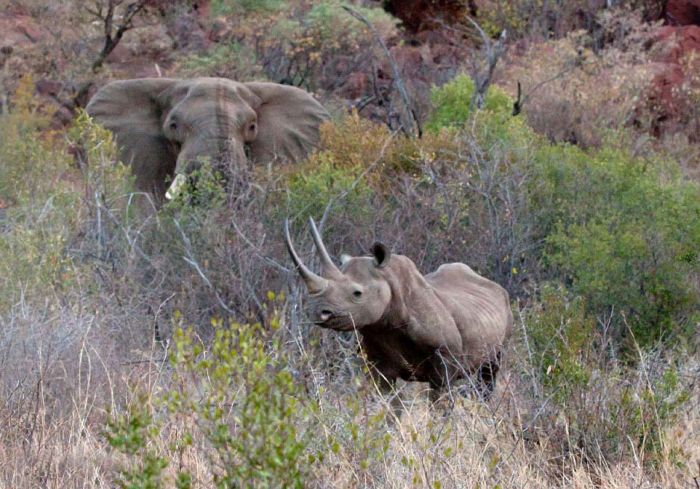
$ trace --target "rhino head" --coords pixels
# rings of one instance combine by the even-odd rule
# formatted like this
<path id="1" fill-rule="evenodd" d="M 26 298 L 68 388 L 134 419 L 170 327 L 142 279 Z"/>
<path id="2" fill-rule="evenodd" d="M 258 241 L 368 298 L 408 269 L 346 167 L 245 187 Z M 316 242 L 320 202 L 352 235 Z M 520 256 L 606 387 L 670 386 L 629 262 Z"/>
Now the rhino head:
<path id="1" fill-rule="evenodd" d="M 371 250 L 372 256 L 354 257 L 343 255 L 340 268 L 331 260 L 314 221 L 310 218 L 311 233 L 321 262 L 321 275 L 314 273 L 301 260 L 295 250 L 290 237 L 288 221 L 285 221 L 285 239 L 287 248 L 294 263 L 309 292 L 309 305 L 308 312 L 312 321 L 319 326 L 339 331 L 359 330 L 369 325 L 380 323 L 388 311 L 392 297 L 391 287 L 384 277 L 384 273 L 391 259 L 391 254 L 387 247 L 380 243 L 375 243 Z"/>

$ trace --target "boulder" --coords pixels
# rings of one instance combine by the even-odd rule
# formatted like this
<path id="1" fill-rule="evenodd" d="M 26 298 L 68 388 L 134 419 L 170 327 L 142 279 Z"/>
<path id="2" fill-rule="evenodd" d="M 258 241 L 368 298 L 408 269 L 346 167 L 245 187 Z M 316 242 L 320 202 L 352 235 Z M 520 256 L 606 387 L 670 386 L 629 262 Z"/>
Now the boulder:
<path id="1" fill-rule="evenodd" d="M 700 26 L 700 0 L 668 0 L 665 11 L 665 20 L 671 25 L 678 25 L 682 26 L 693 25 Z"/>
<path id="2" fill-rule="evenodd" d="M 658 29 L 654 41 L 654 62 L 649 64 L 652 75 L 651 88 L 648 103 L 657 117 L 658 126 L 654 129 L 657 135 L 668 130 L 675 130 L 687 122 L 689 108 L 694 102 L 688 99 L 687 88 L 688 84 L 697 84 L 696 76 L 700 69 L 700 26 L 694 25 L 688 25 L 680 27 L 664 26 Z"/>
<path id="3" fill-rule="evenodd" d="M 0 48 L 16 48 L 37 43 L 43 41 L 46 37 L 47 33 L 31 16 L 8 12 L 0 12 Z"/>
<path id="4" fill-rule="evenodd" d="M 463 20 L 466 15 L 475 15 L 477 7 L 474 0 L 469 1 L 461 0 L 386 0 L 384 4 L 387 11 L 401 20 L 406 29 L 414 33 L 435 28 L 442 23 L 451 24 Z"/>

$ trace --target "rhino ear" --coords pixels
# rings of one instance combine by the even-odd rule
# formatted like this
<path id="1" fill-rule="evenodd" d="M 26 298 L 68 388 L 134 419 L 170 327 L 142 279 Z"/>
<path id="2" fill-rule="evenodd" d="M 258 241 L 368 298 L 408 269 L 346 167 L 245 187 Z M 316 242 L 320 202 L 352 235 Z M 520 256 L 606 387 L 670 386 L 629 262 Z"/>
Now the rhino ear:
<path id="1" fill-rule="evenodd" d="M 157 195 L 163 193 L 164 189 L 152 187 L 164 187 L 164 178 L 174 170 L 176 155 L 171 144 L 162 133 L 162 121 L 163 113 L 169 110 L 162 94 L 172 87 L 178 80 L 163 78 L 146 78 L 111 82 L 100 89 L 93 97 L 86 108 L 88 114 L 105 127 L 114 133 L 124 163 L 132 165 L 133 172 L 136 176 L 137 188 L 153 192 Z"/>
<path id="2" fill-rule="evenodd" d="M 251 105 L 257 114 L 257 135 L 249 145 L 251 159 L 255 161 L 272 161 L 275 157 L 294 162 L 302 160 L 319 142 L 319 126 L 330 117 L 324 107 L 307 92 L 295 87 L 273 83 L 261 82 L 250 82 L 244 84 L 258 99 Z"/>
<path id="3" fill-rule="evenodd" d="M 385 267 L 388 263 L 391 257 L 391 253 L 389 249 L 383 244 L 379 242 L 376 242 L 372 245 L 371 252 L 374 258 L 374 263 L 376 267 L 381 268 Z"/>

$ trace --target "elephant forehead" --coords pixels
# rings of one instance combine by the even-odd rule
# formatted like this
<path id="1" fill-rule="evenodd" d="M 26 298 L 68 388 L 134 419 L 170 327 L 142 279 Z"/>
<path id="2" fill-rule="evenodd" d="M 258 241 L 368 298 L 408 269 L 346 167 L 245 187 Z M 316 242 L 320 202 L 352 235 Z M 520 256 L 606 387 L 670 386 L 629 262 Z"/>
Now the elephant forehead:
<path id="1" fill-rule="evenodd" d="M 217 101 L 221 103 L 247 104 L 251 94 L 249 90 L 243 85 L 234 81 L 217 78 L 199 78 L 182 83 L 187 87 L 187 98 L 200 98 L 212 101 Z"/>

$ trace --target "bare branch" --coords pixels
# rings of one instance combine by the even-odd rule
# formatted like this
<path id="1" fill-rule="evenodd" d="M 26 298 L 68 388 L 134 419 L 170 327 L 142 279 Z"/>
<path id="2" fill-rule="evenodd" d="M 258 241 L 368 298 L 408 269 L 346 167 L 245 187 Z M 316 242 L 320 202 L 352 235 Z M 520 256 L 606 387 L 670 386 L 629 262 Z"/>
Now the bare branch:
<path id="1" fill-rule="evenodd" d="M 478 23 L 470 17 L 467 16 L 467 20 L 475 27 L 482 38 L 483 44 L 482 50 L 486 65 L 485 67 L 479 66 L 478 61 L 474 61 L 474 67 L 472 73 L 472 78 L 475 85 L 475 89 L 470 102 L 470 107 L 481 109 L 483 106 L 487 92 L 492 80 L 494 71 L 498 61 L 505 51 L 506 33 L 504 29 L 495 45 L 492 41 L 486 34 Z"/>
<path id="2" fill-rule="evenodd" d="M 521 85 L 519 80 L 517 83 L 517 90 L 518 88 L 517 98 L 513 105 L 513 111 L 512 115 L 515 116 L 521 112 L 524 105 L 530 96 L 541 87 L 551 82 L 563 77 L 570 72 L 584 64 L 583 52 L 579 51 L 578 55 L 569 65 L 564 67 L 562 70 L 550 77 L 535 84 L 523 97 L 521 91 Z"/>
<path id="3" fill-rule="evenodd" d="M 147 0 L 138 0 L 128 4 L 125 9 L 120 23 L 116 27 L 115 32 L 115 15 L 116 7 L 120 6 L 123 2 L 122 0 L 107 0 L 107 9 L 103 16 L 103 3 L 100 2 L 95 10 L 87 9 L 87 11 L 98 18 L 103 23 L 104 37 L 104 42 L 103 47 L 97 58 L 93 63 L 92 68 L 93 72 L 99 71 L 107 57 L 117 46 L 126 32 L 133 27 L 133 23 L 134 17 L 145 9 Z"/>
<path id="4" fill-rule="evenodd" d="M 417 135 L 419 138 L 422 134 L 422 129 L 420 124 L 416 117 L 398 67 L 394 59 L 385 43 L 374 26 L 364 15 L 347 5 L 342 6 L 349 14 L 367 26 L 384 52 L 391 66 L 395 82 L 405 108 L 405 112 L 406 122 L 401 122 L 402 127 L 405 132 L 411 135 Z"/>
<path id="5" fill-rule="evenodd" d="M 185 254 L 182 258 L 187 263 L 196 271 L 202 280 L 213 293 L 220 307 L 229 314 L 243 319 L 245 316 L 238 308 L 230 309 L 224 301 L 215 287 L 206 275 L 193 255 L 191 242 L 185 233 L 177 219 L 173 219 L 174 222 L 181 236 L 184 246 Z"/>

